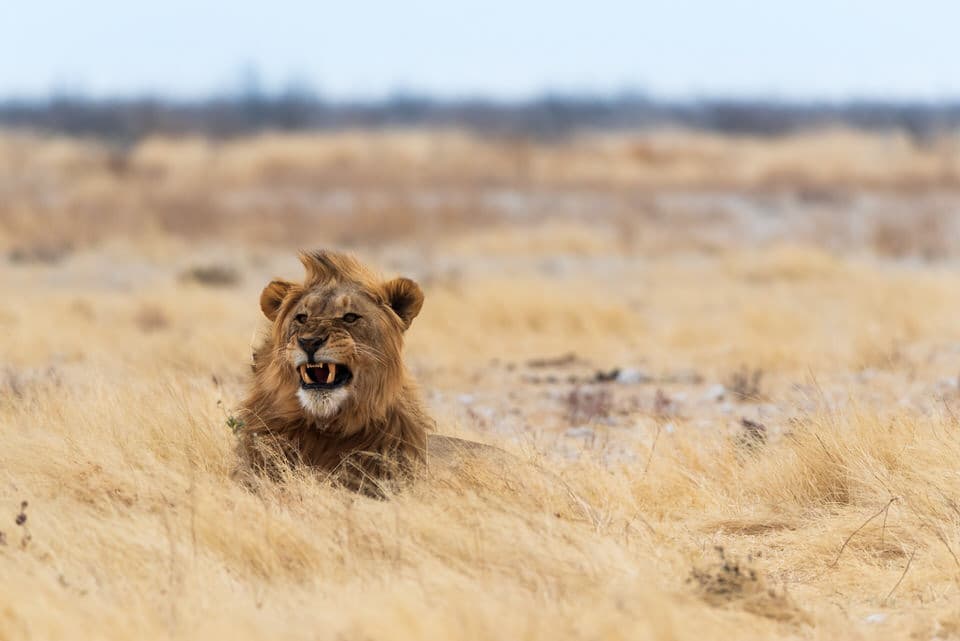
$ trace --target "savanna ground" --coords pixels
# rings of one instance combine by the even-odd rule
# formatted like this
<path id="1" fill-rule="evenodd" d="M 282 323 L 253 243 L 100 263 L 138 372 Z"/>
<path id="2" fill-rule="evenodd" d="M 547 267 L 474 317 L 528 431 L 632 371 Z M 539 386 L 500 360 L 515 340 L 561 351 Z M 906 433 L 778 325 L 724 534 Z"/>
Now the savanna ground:
<path id="1" fill-rule="evenodd" d="M 960 638 L 960 156 L 956 139 L 916 143 L 902 136 L 829 131 L 767 140 L 673 133 L 586 137 L 560 144 L 475 139 L 455 133 L 394 132 L 262 137 L 231 141 L 149 140 L 125 149 L 94 142 L 6 133 L 0 145 L 0 639 L 156 638 L 419 639 Z M 480 468 L 456 481 L 422 482 L 383 502 L 359 497 L 302 474 L 250 491 L 233 482 L 233 410 L 243 395 L 260 288 L 273 276 L 299 276 L 296 247 L 350 249 L 383 270 L 419 279 L 428 299 L 408 336 L 407 360 L 442 431 L 500 445 L 524 463 L 517 478 L 504 481 Z"/>

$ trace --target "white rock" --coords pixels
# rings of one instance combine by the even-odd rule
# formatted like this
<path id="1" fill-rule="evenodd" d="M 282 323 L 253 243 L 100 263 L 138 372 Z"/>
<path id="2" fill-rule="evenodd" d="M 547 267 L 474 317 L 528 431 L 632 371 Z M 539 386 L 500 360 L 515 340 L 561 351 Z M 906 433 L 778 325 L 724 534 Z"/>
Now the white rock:
<path id="1" fill-rule="evenodd" d="M 937 382 L 936 387 L 937 391 L 941 393 L 948 393 L 957 390 L 960 386 L 960 378 L 944 378 Z"/>
<path id="2" fill-rule="evenodd" d="M 496 413 L 494 408 L 486 406 L 478 406 L 474 408 L 474 412 L 478 415 L 486 419 L 493 419 Z"/>
<path id="3" fill-rule="evenodd" d="M 595 433 L 593 429 L 588 427 L 577 427 L 575 428 L 570 428 L 565 432 L 565 436 L 572 438 L 583 438 L 588 439 L 594 437 Z"/>
<path id="4" fill-rule="evenodd" d="M 726 392 L 725 386 L 721 384 L 713 384 L 705 391 L 705 400 L 716 402 L 722 401 L 724 399 Z"/>
<path id="5" fill-rule="evenodd" d="M 864 618 L 864 621 L 868 623 L 875 624 L 883 623 L 887 619 L 887 615 L 884 613 L 874 613 Z"/>
<path id="6" fill-rule="evenodd" d="M 630 384 L 647 383 L 653 379 L 645 372 L 637 368 L 623 368 L 618 372 L 616 379 L 617 383 Z"/>
<path id="7" fill-rule="evenodd" d="M 878 372 L 875 368 L 865 368 L 859 372 L 858 377 L 861 382 L 865 382 L 873 380 L 877 376 Z"/>

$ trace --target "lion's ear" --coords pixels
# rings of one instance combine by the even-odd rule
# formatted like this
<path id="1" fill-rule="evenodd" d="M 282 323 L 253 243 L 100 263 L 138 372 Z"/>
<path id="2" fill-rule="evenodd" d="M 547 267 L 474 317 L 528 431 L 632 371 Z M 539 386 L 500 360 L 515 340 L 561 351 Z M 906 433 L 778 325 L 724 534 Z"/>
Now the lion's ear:
<path id="1" fill-rule="evenodd" d="M 266 317 L 273 322 L 276 319 L 279 309 L 285 297 L 294 283 L 279 279 L 271 282 L 265 287 L 261 294 L 260 301 L 260 307 Z"/>
<path id="2" fill-rule="evenodd" d="M 424 301 L 424 295 L 418 284 L 410 279 L 401 277 L 389 281 L 384 285 L 388 304 L 404 323 L 404 329 L 408 328 L 421 309 Z"/>

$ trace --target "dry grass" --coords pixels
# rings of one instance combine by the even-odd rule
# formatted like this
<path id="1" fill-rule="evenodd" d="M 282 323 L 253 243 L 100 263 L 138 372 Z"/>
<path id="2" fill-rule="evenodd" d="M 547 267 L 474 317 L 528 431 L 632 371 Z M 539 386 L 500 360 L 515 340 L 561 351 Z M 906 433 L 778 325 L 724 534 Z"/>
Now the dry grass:
<path id="1" fill-rule="evenodd" d="M 434 241 L 454 230 L 479 230 L 495 225 L 604 219 L 621 247 L 656 252 L 738 246 L 758 238 L 752 226 L 759 218 L 772 240 L 797 240 L 833 249 L 864 249 L 886 255 L 931 258 L 960 254 L 956 209 L 960 178 L 960 145 L 949 137 L 921 147 L 900 133 L 870 134 L 829 130 L 771 140 L 678 132 L 583 136 L 561 145 L 504 139 L 481 139 L 454 132 L 350 132 L 316 135 L 266 135 L 230 141 L 148 139 L 126 150 L 91 142 L 0 132 L 0 247 L 24 261 L 53 262 L 75 249 L 118 237 L 148 239 L 161 235 L 287 246 Z"/>
<path id="2" fill-rule="evenodd" d="M 396 212 L 401 225 L 422 220 L 402 204 L 425 185 L 510 177 L 503 149 L 452 135 L 438 140 L 354 135 L 325 140 L 264 139 L 216 148 L 204 141 L 149 141 L 118 166 L 98 145 L 69 141 L 3 142 L 2 240 L 10 249 L 37 247 L 38 211 L 63 224 L 63 255 L 10 253 L 0 275 L 0 639 L 163 638 L 444 639 L 957 638 L 960 589 L 960 283 L 950 268 L 950 246 L 920 262 L 891 260 L 908 253 L 881 234 L 841 252 L 797 234 L 699 246 L 679 237 L 672 221 L 644 217 L 640 237 L 626 238 L 618 214 L 586 224 L 577 215 L 546 225 L 482 212 L 476 221 L 455 215 L 414 234 L 363 236 L 374 210 Z M 409 183 L 357 217 L 364 257 L 422 280 L 428 299 L 408 338 L 408 358 L 443 429 L 501 444 L 521 460 L 519 479 L 504 480 L 481 467 L 457 480 L 430 478 L 382 502 L 356 496 L 299 473 L 249 492 L 229 478 L 234 461 L 231 413 L 243 393 L 259 288 L 272 276 L 298 273 L 292 252 L 253 240 L 302 216 L 314 226 L 336 217 L 310 207 L 278 218 L 239 215 L 220 240 L 219 198 L 255 189 L 282 200 L 286 183 L 361 175 L 362 192 Z M 714 140 L 632 143 L 636 163 L 671 166 L 696 187 L 695 158 L 740 153 L 762 167 L 799 162 L 783 144 L 834 158 L 812 181 L 873 180 L 884 171 L 860 158 L 882 143 L 826 137 L 775 143 Z M 599 180 L 591 164 L 546 162 L 583 149 L 515 147 L 531 182 Z M 894 191 L 928 170 L 895 138 L 891 157 L 912 167 Z M 349 224 L 326 232 L 275 231 L 310 242 L 335 239 Z M 184 278 L 198 267 L 230 266 L 228 279 Z M 632 382 L 608 382 L 610 368 L 643 370 Z M 179 201 L 189 208 L 176 227 L 161 224 Z M 594 140 L 584 148 L 619 154 L 623 143 Z M 684 251 L 640 252 L 651 237 Z M 107 205 L 119 210 L 112 233 L 102 221 Z M 97 163 L 127 172 L 108 179 Z M 478 201 L 469 196 L 458 207 L 469 213 Z"/>
<path id="3" fill-rule="evenodd" d="M 385 502 L 363 499 L 301 477 L 251 494 L 231 481 L 232 437 L 216 407 L 215 386 L 176 382 L 159 372 L 160 380 L 123 382 L 99 375 L 58 384 L 41 380 L 3 408 L 3 503 L 6 507 L 0 628 L 8 639 L 97 637 L 370 638 L 554 638 L 561 636 L 652 638 L 816 636 L 931 635 L 955 630 L 960 517 L 955 462 L 960 454 L 959 425 L 945 417 L 832 415 L 811 419 L 782 442 L 743 459 L 720 434 L 693 442 L 679 433 L 663 439 L 646 475 L 633 466 L 608 466 L 591 460 L 550 466 L 582 499 L 576 503 L 521 489 L 490 491 L 481 477 L 441 488 L 425 484 Z M 714 568 L 716 544 L 747 558 L 742 569 Z M 30 501 L 25 524 L 15 525 L 21 499 Z M 879 614 L 887 620 L 879 627 L 867 617 Z M 860 524 L 885 507 L 884 518 Z"/>

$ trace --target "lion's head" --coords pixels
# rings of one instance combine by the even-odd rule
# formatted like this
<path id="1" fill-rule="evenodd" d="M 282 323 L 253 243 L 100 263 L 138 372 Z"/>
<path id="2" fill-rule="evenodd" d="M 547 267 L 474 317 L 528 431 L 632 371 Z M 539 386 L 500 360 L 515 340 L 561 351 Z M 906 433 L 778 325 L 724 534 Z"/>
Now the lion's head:
<path id="1" fill-rule="evenodd" d="M 277 279 L 265 286 L 260 298 L 260 306 L 271 327 L 263 335 L 264 343 L 255 347 L 254 370 L 258 385 L 269 397 L 274 409 L 287 417 L 299 413 L 305 423 L 316 429 L 349 436 L 381 418 L 402 393 L 406 381 L 401 355 L 404 334 L 423 305 L 423 293 L 415 282 L 404 277 L 383 281 L 352 257 L 334 252 L 318 251 L 299 255 L 307 273 L 303 284 Z"/>

